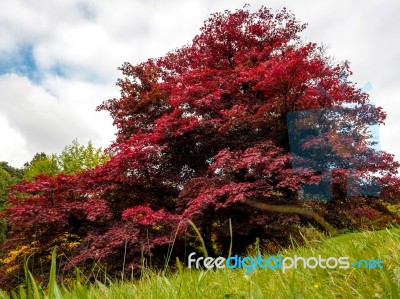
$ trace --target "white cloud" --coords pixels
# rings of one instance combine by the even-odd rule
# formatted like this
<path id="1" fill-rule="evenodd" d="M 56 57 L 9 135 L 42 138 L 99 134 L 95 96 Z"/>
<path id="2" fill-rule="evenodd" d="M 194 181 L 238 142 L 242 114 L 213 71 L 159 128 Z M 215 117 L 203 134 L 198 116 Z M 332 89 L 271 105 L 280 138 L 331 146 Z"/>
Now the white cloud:
<path id="1" fill-rule="evenodd" d="M 82 81 L 70 79 L 65 79 L 55 76 L 49 76 L 44 80 L 43 84 L 48 92 L 58 99 L 66 109 L 73 111 L 75 117 L 78 118 L 81 124 L 96 134 L 79 138 L 85 141 L 91 139 L 95 145 L 106 147 L 114 140 L 115 129 L 112 125 L 112 119 L 106 111 L 97 112 L 96 107 L 104 101 L 117 96 L 119 92 L 117 87 L 113 84 L 112 85 L 104 84 L 98 84 Z"/>
<path id="2" fill-rule="evenodd" d="M 69 25 L 65 24 L 59 26 L 55 29 L 51 38 L 37 46 L 33 52 L 39 67 L 45 71 L 50 71 L 55 67 L 63 68 L 65 73 L 72 77 L 81 77 L 86 75 L 86 79 L 90 78 L 103 77 L 109 78 L 108 70 L 113 68 L 116 69 L 113 56 L 117 58 L 118 48 L 115 49 L 104 30 L 95 24 L 86 21 L 82 21 L 78 24 Z"/>
<path id="3" fill-rule="evenodd" d="M 12 160 L 19 165 L 26 161 L 26 155 L 24 150 L 18 151 L 19 147 L 23 146 L 25 150 L 32 154 L 43 151 L 51 153 L 60 151 L 75 138 L 85 143 L 91 139 L 97 144 L 106 146 L 112 137 L 111 121 L 105 114 L 95 114 L 96 105 L 93 101 L 93 95 L 100 95 L 101 87 L 97 88 L 85 83 L 64 82 L 64 84 L 57 84 L 57 81 L 48 81 L 49 91 L 42 86 L 37 86 L 31 83 L 27 78 L 14 75 L 0 76 L 0 90 L 2 90 L 0 105 L 0 110 L 3 116 L 2 132 L 7 132 L 8 138 L 4 139 L 0 154 L 0 160 L 6 160 L 1 156 L 10 157 L 10 147 L 18 150 Z M 102 140 L 108 137 L 107 144 Z M 12 132 L 17 133 L 13 139 Z M 7 123 L 3 120 L 5 115 Z M 7 146 L 9 150 L 4 151 Z"/>
<path id="4" fill-rule="evenodd" d="M 18 166 L 22 166 L 21 162 L 31 160 L 32 156 L 31 155 L 26 148 L 26 142 L 23 136 L 16 130 L 10 127 L 8 120 L 6 115 L 1 113 L 0 116 L 0 121 L 1 135 L 2 139 L 0 153 L 0 160 L 9 162 L 12 165 Z"/>
<path id="5" fill-rule="evenodd" d="M 45 33 L 51 26 L 47 15 L 39 11 L 26 1 L 14 0 L 3 0 L 1 4 L 0 16 L 1 24 L 0 30 L 1 36 L 6 38 L 1 40 L 0 47 L 1 51 L 8 52 L 15 50 L 18 45 L 23 42 L 31 42 L 33 41 Z"/>

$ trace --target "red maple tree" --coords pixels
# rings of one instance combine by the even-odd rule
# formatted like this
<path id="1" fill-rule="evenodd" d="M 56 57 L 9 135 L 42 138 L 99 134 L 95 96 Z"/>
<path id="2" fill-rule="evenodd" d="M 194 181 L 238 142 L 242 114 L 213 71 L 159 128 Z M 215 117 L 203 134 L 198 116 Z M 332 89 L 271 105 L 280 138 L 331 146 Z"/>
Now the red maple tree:
<path id="1" fill-rule="evenodd" d="M 122 260 L 126 259 L 125 270 L 139 269 L 142 256 L 151 256 L 154 264 L 163 263 L 173 241 L 174 254 L 183 257 L 185 246 L 196 247 L 195 236 L 187 227 L 187 219 L 193 221 L 201 233 L 209 254 L 227 254 L 230 240 L 229 218 L 233 226 L 234 252 L 241 252 L 257 238 L 285 245 L 290 234 L 295 234 L 300 225 L 310 223 L 326 229 L 365 228 L 366 222 L 359 222 L 362 217 L 381 227 L 398 220 L 397 216 L 388 210 L 385 203 L 398 202 L 400 182 L 396 176 L 398 165 L 390 154 L 382 153 L 378 164 L 370 165 L 359 171 L 361 177 L 372 171 L 380 173 L 381 194 L 380 198 L 364 196 L 347 197 L 343 170 L 336 170 L 334 177 L 334 196 L 331 202 L 305 202 L 299 199 L 298 192 L 303 185 L 319 181 L 322 174 L 314 172 L 295 172 L 292 168 L 286 117 L 287 112 L 337 107 L 352 103 L 370 110 L 368 94 L 362 93 L 352 82 L 346 82 L 345 92 L 340 77 L 343 73 L 351 74 L 348 63 L 334 65 L 324 55 L 323 50 L 313 43 L 303 43 L 298 34 L 307 27 L 285 9 L 274 13 L 264 7 L 252 13 L 246 7 L 237 11 L 212 14 L 190 44 L 158 58 L 135 65 L 125 62 L 121 68 L 123 76 L 117 83 L 121 90 L 121 97 L 106 101 L 97 109 L 109 111 L 118 130 L 115 142 L 108 149 L 111 159 L 101 166 L 71 176 L 62 174 L 55 177 L 40 176 L 33 182 L 24 182 L 14 187 L 9 199 L 10 207 L 5 211 L 10 229 L 8 239 L 4 246 L 6 252 L 18 251 L 23 246 L 43 260 L 54 244 L 67 258 L 62 261 L 66 268 L 93 260 L 118 274 L 122 269 Z M 6 280 L 15 272 L 21 260 L 16 259 L 1 266 Z M 383 123 L 385 115 L 381 108 L 374 108 L 373 117 L 368 113 L 369 123 Z"/>

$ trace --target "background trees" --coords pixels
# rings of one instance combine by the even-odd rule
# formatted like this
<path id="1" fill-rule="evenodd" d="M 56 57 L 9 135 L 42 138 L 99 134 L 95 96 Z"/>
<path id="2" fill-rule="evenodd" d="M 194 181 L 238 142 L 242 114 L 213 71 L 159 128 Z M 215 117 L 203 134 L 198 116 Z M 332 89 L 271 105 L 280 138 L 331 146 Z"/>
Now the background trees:
<path id="1" fill-rule="evenodd" d="M 333 65 L 315 43 L 302 43 L 298 34 L 306 27 L 285 9 L 274 14 L 264 7 L 252 14 L 248 9 L 214 14 L 204 24 L 199 35 L 188 45 L 158 58 L 135 65 L 125 62 L 121 68 L 123 77 L 117 82 L 121 89 L 121 98 L 106 101 L 98 109 L 109 111 L 118 130 L 116 141 L 107 149 L 110 159 L 97 167 L 74 173 L 75 163 L 66 163 L 79 147 L 73 145 L 67 155 L 61 155 L 72 174 L 42 175 L 31 182 L 24 182 L 13 187 L 6 213 L 11 231 L 4 247 L 7 252 L 20 252 L 22 248 L 38 257 L 44 266 L 49 250 L 56 244 L 65 258 L 63 265 L 67 268 L 93 261 L 107 268 L 108 273 L 119 273 L 122 268 L 122 256 L 126 259 L 125 270 L 130 271 L 140 268 L 142 257 L 151 257 L 152 264 L 163 263 L 174 239 L 174 254 L 184 259 L 185 246 L 197 248 L 195 237 L 187 226 L 187 220 L 192 220 L 198 227 L 210 254 L 227 254 L 229 246 L 229 218 L 234 228 L 234 251 L 239 253 L 259 237 L 263 246 L 286 245 L 290 234 L 296 234 L 300 226 L 319 223 L 303 214 L 279 212 L 279 207 L 296 207 L 292 210 L 311 209 L 340 229 L 383 227 L 399 220 L 398 215 L 389 211 L 383 203 L 398 202 L 399 181 L 396 176 L 398 165 L 389 154 L 370 151 L 368 157 L 382 156 L 376 165 L 367 164 L 357 173 L 361 177 L 380 173 L 381 197 L 363 196 L 352 197 L 347 194 L 345 175 L 346 169 L 336 169 L 333 178 L 334 192 L 331 202 L 305 202 L 297 194 L 303 185 L 321 183 L 321 172 L 311 170 L 299 172 L 292 167 L 286 117 L 289 112 L 316 109 L 328 109 L 353 104 L 366 113 L 357 114 L 357 120 L 368 120 L 367 124 L 382 124 L 386 114 L 379 108 L 371 107 L 367 94 L 361 93 L 354 83 L 341 81 L 343 74 L 350 75 L 349 63 Z M 4 274 L 18 270 L 23 255 L 15 255 L 3 267 Z M 270 206 L 275 209 L 257 209 Z"/>
<path id="2" fill-rule="evenodd" d="M 3 160 L 0 164 L 0 212 L 4 210 L 5 206 L 5 203 L 9 193 L 9 188 L 14 184 L 21 180 L 23 175 L 23 170 L 21 169 L 15 168 L 11 166 Z M 6 238 L 6 221 L 3 217 L 0 220 L 0 245 L 4 242 Z M 1 254 L 1 249 L 0 252 Z"/>
<path id="3" fill-rule="evenodd" d="M 104 154 L 103 150 L 100 148 L 95 148 L 90 140 L 87 145 L 80 145 L 76 139 L 72 141 L 71 145 L 66 146 L 59 156 L 57 158 L 58 165 L 62 173 L 73 174 L 83 170 L 87 170 L 95 167 L 103 163 L 108 160 L 108 156 Z"/>
<path id="4" fill-rule="evenodd" d="M 55 154 L 50 155 L 46 155 L 43 151 L 42 153 L 36 153 L 32 160 L 29 162 L 25 163 L 24 168 L 24 172 L 23 179 L 29 181 L 33 181 L 36 176 L 40 174 L 46 174 L 50 176 L 53 176 L 61 172 L 61 170 L 58 164 L 57 157 Z"/>
<path id="5" fill-rule="evenodd" d="M 102 149 L 93 147 L 92 142 L 88 142 L 87 146 L 79 144 L 78 140 L 73 140 L 71 145 L 67 145 L 59 155 L 55 154 L 47 155 L 44 153 L 37 153 L 30 162 L 25 163 L 23 171 L 23 179 L 29 181 L 33 181 L 36 176 L 40 174 L 46 174 L 50 176 L 54 176 L 59 173 L 72 174 L 95 167 L 107 161 L 108 157 L 104 153 Z"/>

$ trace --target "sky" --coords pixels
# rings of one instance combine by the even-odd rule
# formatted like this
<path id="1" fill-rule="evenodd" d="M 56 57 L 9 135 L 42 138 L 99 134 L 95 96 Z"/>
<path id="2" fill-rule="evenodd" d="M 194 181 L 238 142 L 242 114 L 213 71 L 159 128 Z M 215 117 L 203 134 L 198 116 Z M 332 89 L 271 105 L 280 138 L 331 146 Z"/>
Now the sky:
<path id="1" fill-rule="evenodd" d="M 0 25 L 0 161 L 7 161 L 11 166 L 20 167 L 38 152 L 58 153 L 76 138 L 83 145 L 90 140 L 98 147 L 106 147 L 114 140 L 116 131 L 107 112 L 95 112 L 96 107 L 104 101 L 119 96 L 119 89 L 115 84 L 120 74 L 117 68 L 124 62 L 139 63 L 152 57 L 159 57 L 190 42 L 211 13 L 241 8 L 247 3 L 254 12 L 263 5 L 275 10 L 287 7 L 301 22 L 308 23 L 308 28 L 301 34 L 304 41 L 327 45 L 329 54 L 339 61 L 348 60 L 354 73 L 350 80 L 357 83 L 360 88 L 369 82 L 374 88 L 368 92 L 373 103 L 383 107 L 388 114 L 385 126 L 380 127 L 381 148 L 400 157 L 400 35 L 400 1 L 396 0 L 326 0 L 322 1 L 310 0 L 239 1 L 234 0 L 82 0 L 1 0 Z"/>

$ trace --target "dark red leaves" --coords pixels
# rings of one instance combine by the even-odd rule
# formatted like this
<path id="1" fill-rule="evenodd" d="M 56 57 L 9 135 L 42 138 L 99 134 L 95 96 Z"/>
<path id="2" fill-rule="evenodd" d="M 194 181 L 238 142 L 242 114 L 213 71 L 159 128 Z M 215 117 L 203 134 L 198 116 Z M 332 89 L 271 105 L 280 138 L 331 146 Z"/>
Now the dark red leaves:
<path id="1" fill-rule="evenodd" d="M 129 220 L 135 223 L 145 226 L 150 226 L 161 225 L 165 223 L 177 222 L 179 220 L 179 216 L 171 214 L 167 212 L 163 209 L 157 211 L 153 211 L 148 205 L 138 206 L 126 209 L 122 214 L 122 220 Z"/>

